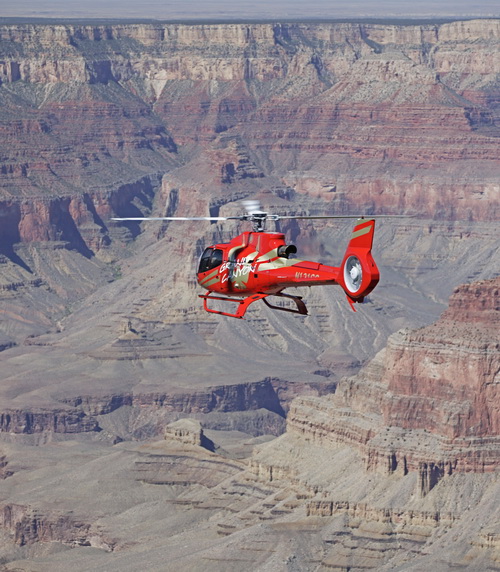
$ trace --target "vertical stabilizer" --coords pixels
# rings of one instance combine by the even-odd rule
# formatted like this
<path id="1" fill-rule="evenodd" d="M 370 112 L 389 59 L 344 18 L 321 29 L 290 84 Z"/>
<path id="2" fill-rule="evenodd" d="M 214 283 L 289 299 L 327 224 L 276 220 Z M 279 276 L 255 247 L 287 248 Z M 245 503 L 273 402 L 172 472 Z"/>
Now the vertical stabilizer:
<path id="1" fill-rule="evenodd" d="M 353 308 L 353 304 L 357 302 L 362 302 L 365 296 L 372 291 L 379 281 L 380 276 L 379 271 L 371 254 L 371 250 L 373 242 L 375 223 L 374 219 L 366 220 L 362 219 L 358 221 L 353 230 L 352 235 L 344 256 L 340 270 L 338 281 L 346 293 L 348 300 Z"/>

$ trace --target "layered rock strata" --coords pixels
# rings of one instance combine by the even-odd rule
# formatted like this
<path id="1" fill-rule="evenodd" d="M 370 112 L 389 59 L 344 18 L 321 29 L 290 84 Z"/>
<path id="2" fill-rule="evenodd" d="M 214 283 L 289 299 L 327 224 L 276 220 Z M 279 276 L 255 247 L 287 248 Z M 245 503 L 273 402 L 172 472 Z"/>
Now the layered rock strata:
<path id="1" fill-rule="evenodd" d="M 449 307 L 437 323 L 416 331 L 402 331 L 390 337 L 387 348 L 355 377 L 343 380 L 335 395 L 319 400 L 313 397 L 299 398 L 293 403 L 288 420 L 288 430 L 318 443 L 334 445 L 349 444 L 362 452 L 366 468 L 404 475 L 414 470 L 419 476 L 418 492 L 425 494 L 443 478 L 456 472 L 494 472 L 500 461 L 499 435 L 500 431 L 499 387 L 500 355 L 500 278 L 459 287 L 451 297 Z"/>
<path id="2" fill-rule="evenodd" d="M 134 411 L 133 420 L 136 425 L 135 432 L 140 426 L 139 418 L 143 417 L 143 424 L 149 427 L 150 436 L 159 435 L 165 430 L 165 424 L 180 417 L 197 417 L 209 428 L 224 428 L 243 429 L 252 434 L 268 433 L 277 435 L 283 432 L 285 412 L 289 409 L 291 400 L 298 394 L 322 394 L 331 386 L 289 382 L 279 379 L 266 379 L 252 383 L 229 384 L 211 387 L 196 391 L 174 389 L 170 392 L 139 393 L 125 393 L 99 396 L 81 395 L 70 397 L 60 397 L 58 401 L 44 407 L 29 405 L 16 409 L 11 405 L 0 410 L 0 433 L 15 435 L 60 434 L 97 434 L 104 429 L 109 438 L 108 416 L 120 416 L 122 411 Z M 169 426 L 175 435 L 175 426 Z M 183 425 L 179 420 L 181 434 Z M 132 426 L 128 430 L 134 434 Z"/>
<path id="3" fill-rule="evenodd" d="M 7 334 L 2 339 L 2 444 L 31 444 L 1 453 L 3 554 L 6 569 L 32 568 L 36 547 L 76 548 L 75 569 L 138 570 L 147 561 L 158 568 L 224 570 L 253 570 L 258 560 L 274 571 L 281 566 L 376 569 L 442 564 L 474 570 L 498 567 L 498 381 L 498 279 L 458 289 L 442 319 L 431 327 L 394 334 L 386 350 L 356 377 L 344 380 L 335 396 L 321 395 L 336 383 L 285 382 L 273 375 L 289 354 L 321 361 L 311 369 L 328 373 L 342 360 L 350 366 L 383 344 L 390 327 L 381 323 L 382 308 L 396 309 L 392 324 L 423 323 L 459 277 L 494 272 L 497 258 L 498 182 L 498 20 L 417 26 L 330 24 L 1 26 L 0 198 L 1 294 Z M 311 295 L 317 316 L 303 322 L 269 319 L 257 309 L 248 325 L 197 319 L 191 263 L 205 243 L 228 239 L 228 229 L 174 231 L 167 223 L 150 235 L 143 261 L 125 264 L 124 273 L 138 277 L 107 286 L 68 321 L 69 304 L 113 276 L 93 259 L 118 243 L 125 244 L 142 232 L 138 225 L 114 226 L 107 220 L 114 214 L 218 215 L 236 212 L 237 201 L 266 187 L 272 207 L 303 212 L 412 212 L 431 218 L 381 230 L 392 248 L 384 260 L 410 268 L 407 282 L 386 266 L 384 290 L 357 315 L 347 314 L 333 297 Z M 291 397 L 304 392 L 316 394 L 292 402 L 288 433 L 260 450 L 249 463 L 230 462 L 182 440 L 202 442 L 198 432 L 170 426 L 174 437 L 151 447 L 121 441 L 163 435 L 166 425 L 183 415 L 193 416 L 212 428 L 278 434 Z M 176 333 L 167 343 L 131 332 L 107 335 L 113 313 L 150 323 L 183 321 L 227 352 L 213 354 L 195 338 Z M 186 358 L 191 364 L 181 381 L 195 384 L 193 390 L 166 387 L 166 362 L 184 369 Z M 234 383 L 235 372 L 254 372 L 256 355 L 270 375 L 261 382 Z M 35 564 L 40 570 L 66 570 L 56 553 Z M 312 378 L 299 363 L 295 379 Z M 328 234 L 323 246 L 339 243 L 339 235 Z M 30 306 L 25 292 L 39 292 Z M 305 247 L 315 231 L 305 229 Z"/>
<path id="4" fill-rule="evenodd" d="M 293 402 L 287 421 L 287 433 L 274 442 L 262 447 L 250 462 L 251 471 L 257 478 L 276 484 L 290 482 L 302 491 L 296 502 L 305 504 L 307 517 L 323 519 L 324 531 L 329 529 L 320 557 L 321 569 L 384 570 L 424 569 L 428 565 L 450 571 L 454 566 L 466 569 L 495 569 L 500 559 L 498 528 L 498 479 L 496 474 L 500 463 L 497 377 L 500 370 L 500 341 L 498 328 L 500 312 L 500 278 L 459 286 L 451 297 L 449 307 L 435 324 L 415 331 L 404 331 L 391 336 L 387 348 L 356 376 L 341 380 L 335 395 L 320 398 L 300 397 Z"/>
<path id="5" fill-rule="evenodd" d="M 210 431 L 210 441 L 204 443 L 203 422 L 185 418 L 167 425 L 164 439 L 158 443 L 92 442 L 91 446 L 46 441 L 44 453 L 56 465 L 57 479 L 31 447 L 25 447 L 22 467 L 15 459 L 15 434 L 2 452 L 3 482 L 9 498 L 2 498 L 1 529 L 6 539 L 4 549 L 6 571 L 22 567 L 28 554 L 41 570 L 63 570 L 57 552 L 40 558 L 32 551 L 56 543 L 60 550 L 76 549 L 75 569 L 134 570 L 147 552 L 148 562 L 164 569 L 167 555 L 176 568 L 216 571 L 233 569 L 254 570 L 257 560 L 264 569 L 275 569 L 284 562 L 303 570 L 376 570 L 435 569 L 494 570 L 500 562 L 498 526 L 499 485 L 496 473 L 499 464 L 498 419 L 496 377 L 500 369 L 498 329 L 500 278 L 457 287 L 444 314 L 435 324 L 413 331 L 405 330 L 390 338 L 388 347 L 355 377 L 343 379 L 334 395 L 298 397 L 291 404 L 286 434 L 256 447 L 248 460 L 230 460 L 206 450 L 235 438 L 234 432 Z M 129 405 L 116 400 L 105 406 L 89 399 L 70 403 L 94 414 L 113 415 Z M 67 495 L 67 482 L 76 483 L 91 495 Z M 458 372 L 462 352 L 471 356 L 471 367 Z M 78 446 L 79 456 L 77 466 L 64 449 Z M 33 474 L 37 475 L 36 498 L 32 492 Z M 118 474 L 120 482 L 120 494 L 115 493 Z M 458 411 L 469 411 L 465 417 L 454 415 Z M 237 439 L 249 440 L 249 435 L 236 435 Z"/>
<path id="6" fill-rule="evenodd" d="M 267 208 L 286 213 L 411 213 L 419 216 L 404 228 L 415 259 L 407 259 L 407 267 L 446 264 L 464 252 L 454 252 L 455 243 L 471 237 L 484 252 L 479 268 L 456 278 L 457 283 L 469 279 L 472 272 L 484 273 L 491 224 L 498 219 L 498 19 L 442 24 L 403 25 L 366 23 L 186 24 L 1 24 L 0 33 L 0 265 L 7 265 L 0 284 L 0 313 L 14 313 L 15 329 L 1 324 L 0 348 L 9 348 L 56 325 L 84 296 L 107 281 L 125 276 L 118 264 L 106 269 L 104 262 L 120 262 L 131 253 L 134 237 L 163 243 L 156 269 L 138 280 L 149 285 L 145 297 L 156 300 L 140 309 L 146 318 L 191 323 L 204 338 L 213 337 L 216 326 L 202 314 L 196 301 L 193 269 L 204 246 L 227 238 L 231 230 L 214 225 L 152 226 L 110 222 L 112 215 L 218 216 L 240 214 L 239 199 L 258 194 Z M 338 236 L 316 234 L 316 228 L 287 224 L 283 228 L 294 240 L 299 234 L 306 254 L 315 255 L 338 242 Z M 321 334 L 310 344 L 318 347 L 324 334 L 334 344 L 338 318 L 331 320 L 332 302 L 318 297 L 313 302 L 320 316 L 314 326 Z M 278 352 L 287 346 L 279 328 L 257 314 L 255 328 Z M 447 298 L 448 290 L 434 298 L 439 304 Z M 354 351 L 353 362 L 366 357 Z M 339 253 L 329 253 L 336 265 Z M 383 245 L 396 243 L 386 236 Z M 403 249 L 398 235 L 397 253 Z M 419 252 L 411 246 L 418 240 Z"/>
<path id="7" fill-rule="evenodd" d="M 499 28 L 498 19 L 433 25 L 327 24 L 225 24 L 59 25 L 3 24 L 0 29 L 0 96 L 3 108 L 0 210 L 10 222 L 2 227 L 3 241 L 53 240 L 64 235 L 74 246 L 97 252 L 110 240 L 106 222 L 111 214 L 134 215 L 151 208 L 147 193 L 155 178 L 196 157 L 193 146 L 210 150 L 213 159 L 224 140 L 237 140 L 239 150 L 230 161 L 219 156 L 217 192 L 253 179 L 277 175 L 302 193 L 324 193 L 337 211 L 346 212 L 362 204 L 381 210 L 392 209 L 397 194 L 398 209 L 448 219 L 496 220 L 496 173 L 499 103 L 497 83 Z M 461 197 L 450 206 L 449 197 Z"/>

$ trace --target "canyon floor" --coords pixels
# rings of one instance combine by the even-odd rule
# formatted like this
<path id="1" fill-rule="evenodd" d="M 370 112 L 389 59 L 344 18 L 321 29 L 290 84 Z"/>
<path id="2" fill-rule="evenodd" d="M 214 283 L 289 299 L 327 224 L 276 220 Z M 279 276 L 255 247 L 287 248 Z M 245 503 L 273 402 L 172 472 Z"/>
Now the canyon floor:
<path id="1" fill-rule="evenodd" d="M 63 411 L 48 420 L 34 410 L 31 431 L 13 425 L 10 432 L 2 432 L 2 571 L 66 571 L 69 561 L 74 570 L 297 570 L 306 571 L 341 570 L 498 570 L 500 566 L 498 448 L 498 381 L 500 361 L 498 338 L 490 334 L 499 324 L 500 278 L 457 288 L 446 311 L 436 323 L 413 331 L 405 329 L 391 336 L 388 345 L 355 376 L 342 378 L 334 392 L 298 396 L 289 404 L 286 431 L 279 437 L 264 432 L 266 427 L 281 431 L 268 408 L 236 412 L 229 386 L 218 392 L 224 406 L 207 414 L 206 395 L 198 393 L 193 415 L 177 406 L 177 420 L 171 420 L 175 403 L 138 401 L 105 403 L 95 394 L 72 405 L 86 416 L 62 427 Z M 184 388 L 183 408 L 189 407 L 189 392 Z M 468 377 L 457 375 L 465 365 L 471 370 Z M 438 378 L 440 390 L 431 387 Z M 417 386 L 409 392 L 407 383 Z"/>

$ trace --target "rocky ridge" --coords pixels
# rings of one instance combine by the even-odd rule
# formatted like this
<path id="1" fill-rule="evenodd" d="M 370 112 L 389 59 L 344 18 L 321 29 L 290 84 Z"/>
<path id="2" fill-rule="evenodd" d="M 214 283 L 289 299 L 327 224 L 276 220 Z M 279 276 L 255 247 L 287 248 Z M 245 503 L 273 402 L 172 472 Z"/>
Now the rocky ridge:
<path id="1" fill-rule="evenodd" d="M 498 437 L 499 430 L 498 375 L 500 368 L 500 339 L 498 333 L 500 279 L 492 280 L 459 287 L 451 297 L 449 307 L 437 323 L 415 331 L 402 331 L 390 337 L 386 348 L 359 375 L 341 383 L 335 395 L 320 400 L 310 397 L 295 400 L 288 419 L 288 431 L 297 432 L 319 442 L 347 444 L 361 447 L 367 469 L 379 469 L 387 474 L 395 472 L 404 475 L 411 471 L 418 471 L 420 476 L 420 490 L 426 493 L 442 478 L 455 472 L 495 472 L 499 462 Z"/>
<path id="2" fill-rule="evenodd" d="M 249 152 L 261 174 L 296 179 L 299 191 L 315 172 L 317 192 L 325 186 L 323 162 L 328 161 L 334 169 L 327 175 L 337 183 L 332 205 L 341 210 L 376 200 L 377 208 L 384 208 L 382 193 L 387 193 L 387 207 L 392 203 L 394 193 L 407 195 L 407 203 L 399 207 L 435 217 L 495 220 L 495 171 L 498 107 L 497 19 L 433 25 L 411 26 L 357 24 L 95 25 L 1 25 L 1 93 L 6 121 L 1 122 L 4 133 L 2 211 L 9 214 L 12 241 L 53 240 L 55 234 L 92 226 L 95 235 L 81 238 L 93 252 L 106 245 L 98 240 L 100 232 L 106 235 L 109 214 L 133 214 L 132 202 L 146 192 L 153 176 L 173 170 L 185 157 L 184 146 L 198 143 L 203 148 L 223 145 L 236 136 L 243 145 L 243 155 L 219 166 L 223 174 L 218 186 L 229 184 L 232 172 Z M 446 212 L 448 200 L 421 200 L 430 182 L 441 196 L 453 175 L 455 194 L 464 194 L 458 211 Z M 390 166 L 391 176 L 366 182 L 363 165 L 367 163 L 380 174 Z M 302 156 L 308 168 L 294 175 L 290 162 Z M 352 189 L 368 185 L 361 196 L 353 197 Z M 466 174 L 474 161 L 474 181 Z M 270 155 L 267 164 L 261 160 L 263 150 Z M 18 203 L 21 197 L 29 198 L 29 204 Z M 416 164 L 422 169 L 414 181 Z"/>

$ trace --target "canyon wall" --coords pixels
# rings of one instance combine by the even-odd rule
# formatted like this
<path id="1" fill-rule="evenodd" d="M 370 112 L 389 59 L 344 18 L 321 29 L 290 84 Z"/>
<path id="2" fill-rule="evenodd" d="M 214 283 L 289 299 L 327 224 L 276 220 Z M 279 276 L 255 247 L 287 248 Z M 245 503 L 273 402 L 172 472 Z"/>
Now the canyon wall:
<path id="1" fill-rule="evenodd" d="M 142 298 L 158 301 L 141 304 L 141 318 L 196 323 L 197 332 L 209 339 L 216 327 L 200 313 L 192 271 L 205 245 L 228 238 L 238 229 L 213 225 L 153 226 L 110 222 L 112 216 L 172 215 L 239 215 L 241 198 L 259 197 L 266 208 L 282 213 L 384 213 L 417 215 L 415 219 L 385 232 L 376 243 L 387 265 L 401 267 L 400 253 L 406 251 L 404 288 L 391 294 L 397 301 L 410 283 L 425 293 L 425 312 L 418 301 L 416 325 L 434 304 L 443 304 L 455 284 L 490 275 L 496 263 L 494 244 L 498 212 L 499 21 L 492 19 L 441 24 L 312 23 L 212 24 L 0 24 L 0 311 L 10 322 L 0 322 L 0 348 L 9 348 L 59 325 L 94 290 L 122 277 L 139 238 L 165 246 L 146 262 L 152 270 L 137 280 L 148 287 Z M 306 256 L 328 255 L 335 265 L 346 233 L 292 222 L 282 226 Z M 319 318 L 309 332 L 322 353 L 340 341 L 330 297 L 314 293 L 312 303 Z M 282 327 L 257 314 L 253 327 L 277 350 L 289 346 Z M 422 276 L 430 267 L 439 292 L 430 294 Z M 366 358 L 367 347 L 353 350 L 352 363 Z M 449 284 L 439 279 L 440 271 L 457 277 Z M 397 314 L 384 332 L 400 328 Z M 144 263 L 139 256 L 130 272 Z M 126 302 L 135 306 L 134 294 Z"/>
<path id="2" fill-rule="evenodd" d="M 405 330 L 391 336 L 385 349 L 355 376 L 341 381 L 334 396 L 300 397 L 293 402 L 287 421 L 287 432 L 276 441 L 261 447 L 251 460 L 250 469 L 258 479 L 278 485 L 289 482 L 302 491 L 281 506 L 282 511 L 305 504 L 307 516 L 322 521 L 323 531 L 330 530 L 323 545 L 316 548 L 323 569 L 423 570 L 426 566 L 446 570 L 462 567 L 469 570 L 496 568 L 500 559 L 498 536 L 498 492 L 499 440 L 500 298 L 500 278 L 459 286 L 451 296 L 449 307 L 435 324 L 416 330 Z"/>
<path id="3" fill-rule="evenodd" d="M 203 391 L 178 390 L 171 393 L 139 393 L 135 395 L 124 393 L 107 396 L 74 396 L 70 398 L 61 398 L 62 404 L 49 407 L 24 406 L 21 410 L 3 406 L 0 415 L 0 433 L 32 435 L 49 432 L 65 434 L 86 433 L 97 433 L 103 430 L 99 425 L 99 416 L 106 416 L 123 407 L 130 407 L 138 411 L 150 411 L 152 419 L 157 414 L 151 436 L 162 432 L 165 419 L 198 415 L 202 418 L 211 413 L 220 413 L 265 410 L 283 418 L 285 414 L 284 407 L 289 408 L 288 400 L 280 400 L 270 379 L 251 384 L 225 385 L 217 387 L 209 387 Z M 276 419 L 274 431 L 279 434 L 282 430 L 281 424 Z M 279 385 L 281 390 L 286 389 L 288 384 L 282 380 Z"/>
<path id="4" fill-rule="evenodd" d="M 131 215 L 148 212 L 159 177 L 195 159 L 202 149 L 211 157 L 211 189 L 203 193 L 207 211 L 215 196 L 220 195 L 220 204 L 231 200 L 235 192 L 253 193 L 252 177 L 264 177 L 262 184 L 282 193 L 292 186 L 299 193 L 319 197 L 318 205 L 343 213 L 360 206 L 379 212 L 396 211 L 445 220 L 495 220 L 498 216 L 498 182 L 495 177 L 498 152 L 500 94 L 498 86 L 499 20 L 485 20 L 434 25 L 356 24 L 227 24 L 1 25 L 0 30 L 0 96 L 2 104 L 0 170 L 0 216 L 9 222 L 1 227 L 2 244 L 62 238 L 76 248 L 97 252 L 110 242 L 109 215 Z M 206 174 L 191 177 L 190 189 L 202 187 Z"/>
<path id="5" fill-rule="evenodd" d="M 367 469 L 404 475 L 412 471 L 418 471 L 420 492 L 427 492 L 442 478 L 457 472 L 495 472 L 498 466 L 500 421 L 499 394 L 500 351 L 499 323 L 500 311 L 500 278 L 458 287 L 451 298 L 449 307 L 435 324 L 413 331 L 400 331 L 389 338 L 387 348 L 356 376 L 342 381 L 334 395 L 320 400 L 313 397 L 303 397 L 294 401 L 288 419 L 288 430 L 316 442 L 335 445 L 347 444 L 360 449 Z"/>
<path id="6" fill-rule="evenodd" d="M 242 570 L 254 570 L 257 561 L 272 571 L 284 565 L 304 569 L 404 569 L 411 566 L 475 569 L 498 568 L 499 358 L 499 209 L 500 21 L 491 19 L 443 24 L 309 23 L 239 24 L 0 24 L 0 348 L 1 352 L 0 471 L 0 561 L 6 569 L 66 570 L 69 549 L 76 569 L 138 570 L 146 562 L 164 571 L 166 561 L 178 569 L 233 570 L 236 557 Z M 203 314 L 192 274 L 203 246 L 233 237 L 235 227 L 115 224 L 111 216 L 239 214 L 241 198 L 259 197 L 266 208 L 289 214 L 416 214 L 415 219 L 377 223 L 375 253 L 382 270 L 382 283 L 356 314 L 329 287 L 307 294 L 311 316 L 281 316 L 256 306 L 243 323 Z M 351 229 L 290 224 L 282 225 L 306 256 L 339 259 Z M 184 416 L 198 420 L 214 453 L 186 434 Z M 448 309 L 432 324 L 453 289 Z"/>

